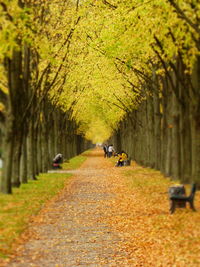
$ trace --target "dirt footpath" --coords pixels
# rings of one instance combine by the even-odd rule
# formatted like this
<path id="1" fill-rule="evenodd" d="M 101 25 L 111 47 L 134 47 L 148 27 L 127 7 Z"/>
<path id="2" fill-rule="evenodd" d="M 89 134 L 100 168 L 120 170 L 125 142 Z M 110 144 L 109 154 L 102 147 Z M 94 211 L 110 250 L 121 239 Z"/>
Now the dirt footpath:
<path id="1" fill-rule="evenodd" d="M 38 215 L 31 229 L 31 237 L 20 250 L 20 255 L 7 266 L 12 267 L 44 266 L 42 267 L 72 267 L 81 266 L 85 267 L 100 266 L 134 266 L 134 260 L 123 247 L 123 243 L 127 241 L 125 236 L 121 235 L 113 231 L 108 222 L 110 218 L 114 216 L 112 208 L 115 198 L 116 185 L 113 184 L 112 175 L 119 171 L 106 159 L 104 159 L 102 151 L 94 150 L 79 170 L 71 171 L 75 174 L 70 183 L 54 201 Z"/>

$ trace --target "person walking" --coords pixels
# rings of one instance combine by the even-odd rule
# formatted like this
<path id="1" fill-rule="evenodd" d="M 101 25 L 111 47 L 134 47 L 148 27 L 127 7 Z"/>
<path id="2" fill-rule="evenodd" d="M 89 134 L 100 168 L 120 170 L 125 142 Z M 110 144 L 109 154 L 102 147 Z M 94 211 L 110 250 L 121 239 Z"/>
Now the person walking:
<path id="1" fill-rule="evenodd" d="M 104 152 L 104 158 L 108 157 L 108 148 L 107 144 L 104 144 L 103 148 Z"/>
<path id="2" fill-rule="evenodd" d="M 112 144 L 108 146 L 108 158 L 112 157 L 112 156 L 114 152 L 114 148 Z"/>

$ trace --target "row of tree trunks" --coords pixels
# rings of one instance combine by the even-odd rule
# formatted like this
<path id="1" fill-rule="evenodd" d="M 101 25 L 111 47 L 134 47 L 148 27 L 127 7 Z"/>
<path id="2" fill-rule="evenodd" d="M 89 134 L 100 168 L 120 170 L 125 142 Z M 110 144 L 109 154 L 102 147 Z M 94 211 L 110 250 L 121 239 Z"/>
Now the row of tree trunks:
<path id="1" fill-rule="evenodd" d="M 54 156 L 58 153 L 62 153 L 66 159 L 72 157 L 77 154 L 77 152 L 81 153 L 85 143 L 82 137 L 77 138 L 76 129 L 77 128 L 74 122 L 67 119 L 67 115 L 56 106 L 50 103 L 48 94 L 50 90 L 60 78 L 58 73 L 55 74 L 53 81 L 49 81 L 49 73 L 54 71 L 50 62 L 43 70 L 39 70 L 40 57 L 36 48 L 34 48 L 22 38 L 23 34 L 19 33 L 15 39 L 16 46 L 13 45 L 12 56 L 4 55 L 4 70 L 6 74 L 8 93 L 4 93 L 0 89 L 0 102 L 4 104 L 5 108 L 0 114 L 0 129 L 3 166 L 0 182 L 0 191 L 4 193 L 12 193 L 12 187 L 19 187 L 21 183 L 27 183 L 29 179 L 35 180 L 37 176 L 40 172 L 46 172 L 51 166 L 51 162 Z M 26 3 L 23 1 L 17 1 L 20 8 L 32 7 L 32 3 Z M 36 14 L 40 14 L 40 7 L 33 4 Z M 10 13 L 6 18 L 11 22 L 13 19 Z M 7 2 L 2 5 L 7 13 Z M 63 61 L 57 71 L 63 70 Z M 67 38 L 68 42 L 65 44 L 69 45 L 70 34 Z M 64 85 L 65 79 L 62 79 L 61 85 Z M 43 14 L 40 19 L 43 24 Z M 61 77 L 65 77 L 64 73 L 62 73 Z M 17 22 L 13 21 L 14 25 Z M 87 143 L 88 147 L 91 144 Z M 57 95 L 55 92 L 55 99 Z"/>
<path id="2" fill-rule="evenodd" d="M 1 180 L 1 192 L 6 193 L 12 193 L 12 187 L 19 187 L 21 183 L 26 183 L 30 180 L 36 180 L 39 173 L 47 172 L 52 166 L 52 160 L 57 153 L 63 153 L 64 159 L 68 159 L 78 154 L 91 147 L 91 143 L 86 141 L 82 136 L 76 134 L 76 124 L 72 121 L 68 120 L 66 113 L 52 106 L 46 98 L 39 112 L 30 117 L 27 129 L 29 131 L 23 131 L 24 127 L 18 127 L 17 129 L 20 133 L 16 134 L 14 124 L 14 119 L 7 116 L 3 139 L 4 143 L 3 152 L 3 170 Z"/>
<path id="3" fill-rule="evenodd" d="M 168 74 L 164 77 L 155 77 L 157 80 L 157 86 L 154 88 L 147 88 L 146 99 L 139 105 L 138 109 L 133 111 L 121 124 L 117 131 L 111 139 L 118 151 L 122 149 L 126 151 L 135 161 L 142 165 L 160 170 L 164 174 L 174 179 L 178 179 L 186 183 L 194 181 L 200 184 L 200 93 L 200 81 L 199 77 L 200 71 L 200 60 L 198 59 L 192 75 L 185 74 L 184 70 L 184 66 L 181 61 L 177 60 L 176 69 L 178 73 L 170 73 L 171 79 Z"/>
<path id="4" fill-rule="evenodd" d="M 3 120 L 1 120 L 1 135 L 2 145 L 1 143 L 3 165 L 2 174 L 0 180 L 0 191 L 4 193 L 12 193 L 12 187 L 19 187 L 21 183 L 26 183 L 30 180 L 36 180 L 37 175 L 42 172 L 47 172 L 51 165 L 53 157 L 58 153 L 62 153 L 66 159 L 70 158 L 82 152 L 83 147 L 87 149 L 91 144 L 86 147 L 81 143 L 85 143 L 84 139 L 76 134 L 76 126 L 74 122 L 69 120 L 67 114 L 63 112 L 57 107 L 50 103 L 47 96 L 38 96 L 36 93 L 37 83 L 33 83 L 30 77 L 30 69 L 35 69 L 38 67 L 33 65 L 33 60 L 37 55 L 30 54 L 30 49 L 25 45 L 24 47 L 20 45 L 18 50 L 14 50 L 11 58 L 5 58 L 5 68 L 7 75 L 8 86 L 9 92 L 4 102 L 6 107 Z M 39 88 L 41 93 L 44 88 Z"/>

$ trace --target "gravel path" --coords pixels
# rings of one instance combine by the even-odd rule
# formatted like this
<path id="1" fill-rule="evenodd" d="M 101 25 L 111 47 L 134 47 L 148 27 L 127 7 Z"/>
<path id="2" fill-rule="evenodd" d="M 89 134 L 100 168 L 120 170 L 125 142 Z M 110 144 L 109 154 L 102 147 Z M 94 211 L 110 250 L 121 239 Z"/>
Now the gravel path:
<path id="1" fill-rule="evenodd" d="M 75 174 L 70 183 L 62 192 L 40 215 L 40 223 L 32 225 L 33 235 L 24 246 L 21 255 L 14 259 L 9 265 L 9 267 L 26 267 L 30 266 L 39 267 L 72 267 L 81 266 L 85 267 L 106 266 L 135 266 L 127 264 L 125 259 L 128 258 L 127 252 L 123 249 L 124 238 L 118 233 L 113 232 L 108 223 L 109 216 L 113 216 L 111 210 L 111 204 L 115 199 L 115 186 L 109 178 L 116 171 L 114 167 L 110 166 L 108 160 L 103 158 L 102 152 L 95 150 L 79 170 L 70 171 Z"/>

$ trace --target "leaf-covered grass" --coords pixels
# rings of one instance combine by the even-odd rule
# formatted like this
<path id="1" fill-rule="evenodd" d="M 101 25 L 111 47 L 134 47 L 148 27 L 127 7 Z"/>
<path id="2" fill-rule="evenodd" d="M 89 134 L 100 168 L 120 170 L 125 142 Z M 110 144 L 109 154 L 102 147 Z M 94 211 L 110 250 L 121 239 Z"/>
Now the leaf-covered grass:
<path id="1" fill-rule="evenodd" d="M 32 216 L 36 215 L 41 209 L 44 203 L 51 199 L 54 196 L 62 189 L 67 181 L 68 181 L 71 174 L 65 173 L 43 173 L 45 174 L 40 174 L 37 181 L 30 181 L 26 184 L 22 184 L 19 188 L 13 188 L 13 195 L 8 195 L 0 194 L 0 258 L 6 258 L 11 252 L 13 243 L 26 228 Z M 70 159 L 69 163 L 63 164 L 63 169 L 70 169 L 77 168 L 86 160 L 86 156 L 83 154 Z"/>
<path id="2" fill-rule="evenodd" d="M 114 213 L 120 212 L 120 216 L 114 218 L 113 226 L 118 231 L 127 237 L 128 242 L 125 247 L 135 259 L 135 266 L 142 266 L 156 266 L 200 266 L 200 229 L 199 225 L 200 217 L 200 192 L 196 191 L 195 202 L 195 206 L 198 212 L 193 212 L 189 207 L 181 209 L 177 208 L 174 214 L 169 214 L 169 209 L 168 188 L 173 184 L 178 184 L 180 181 L 173 181 L 165 177 L 158 171 L 148 168 L 144 168 L 133 163 L 131 167 L 126 167 L 118 168 L 120 174 L 113 183 L 118 184 L 118 197 L 114 204 Z M 186 185 L 187 196 L 190 192 L 190 185 Z"/>

